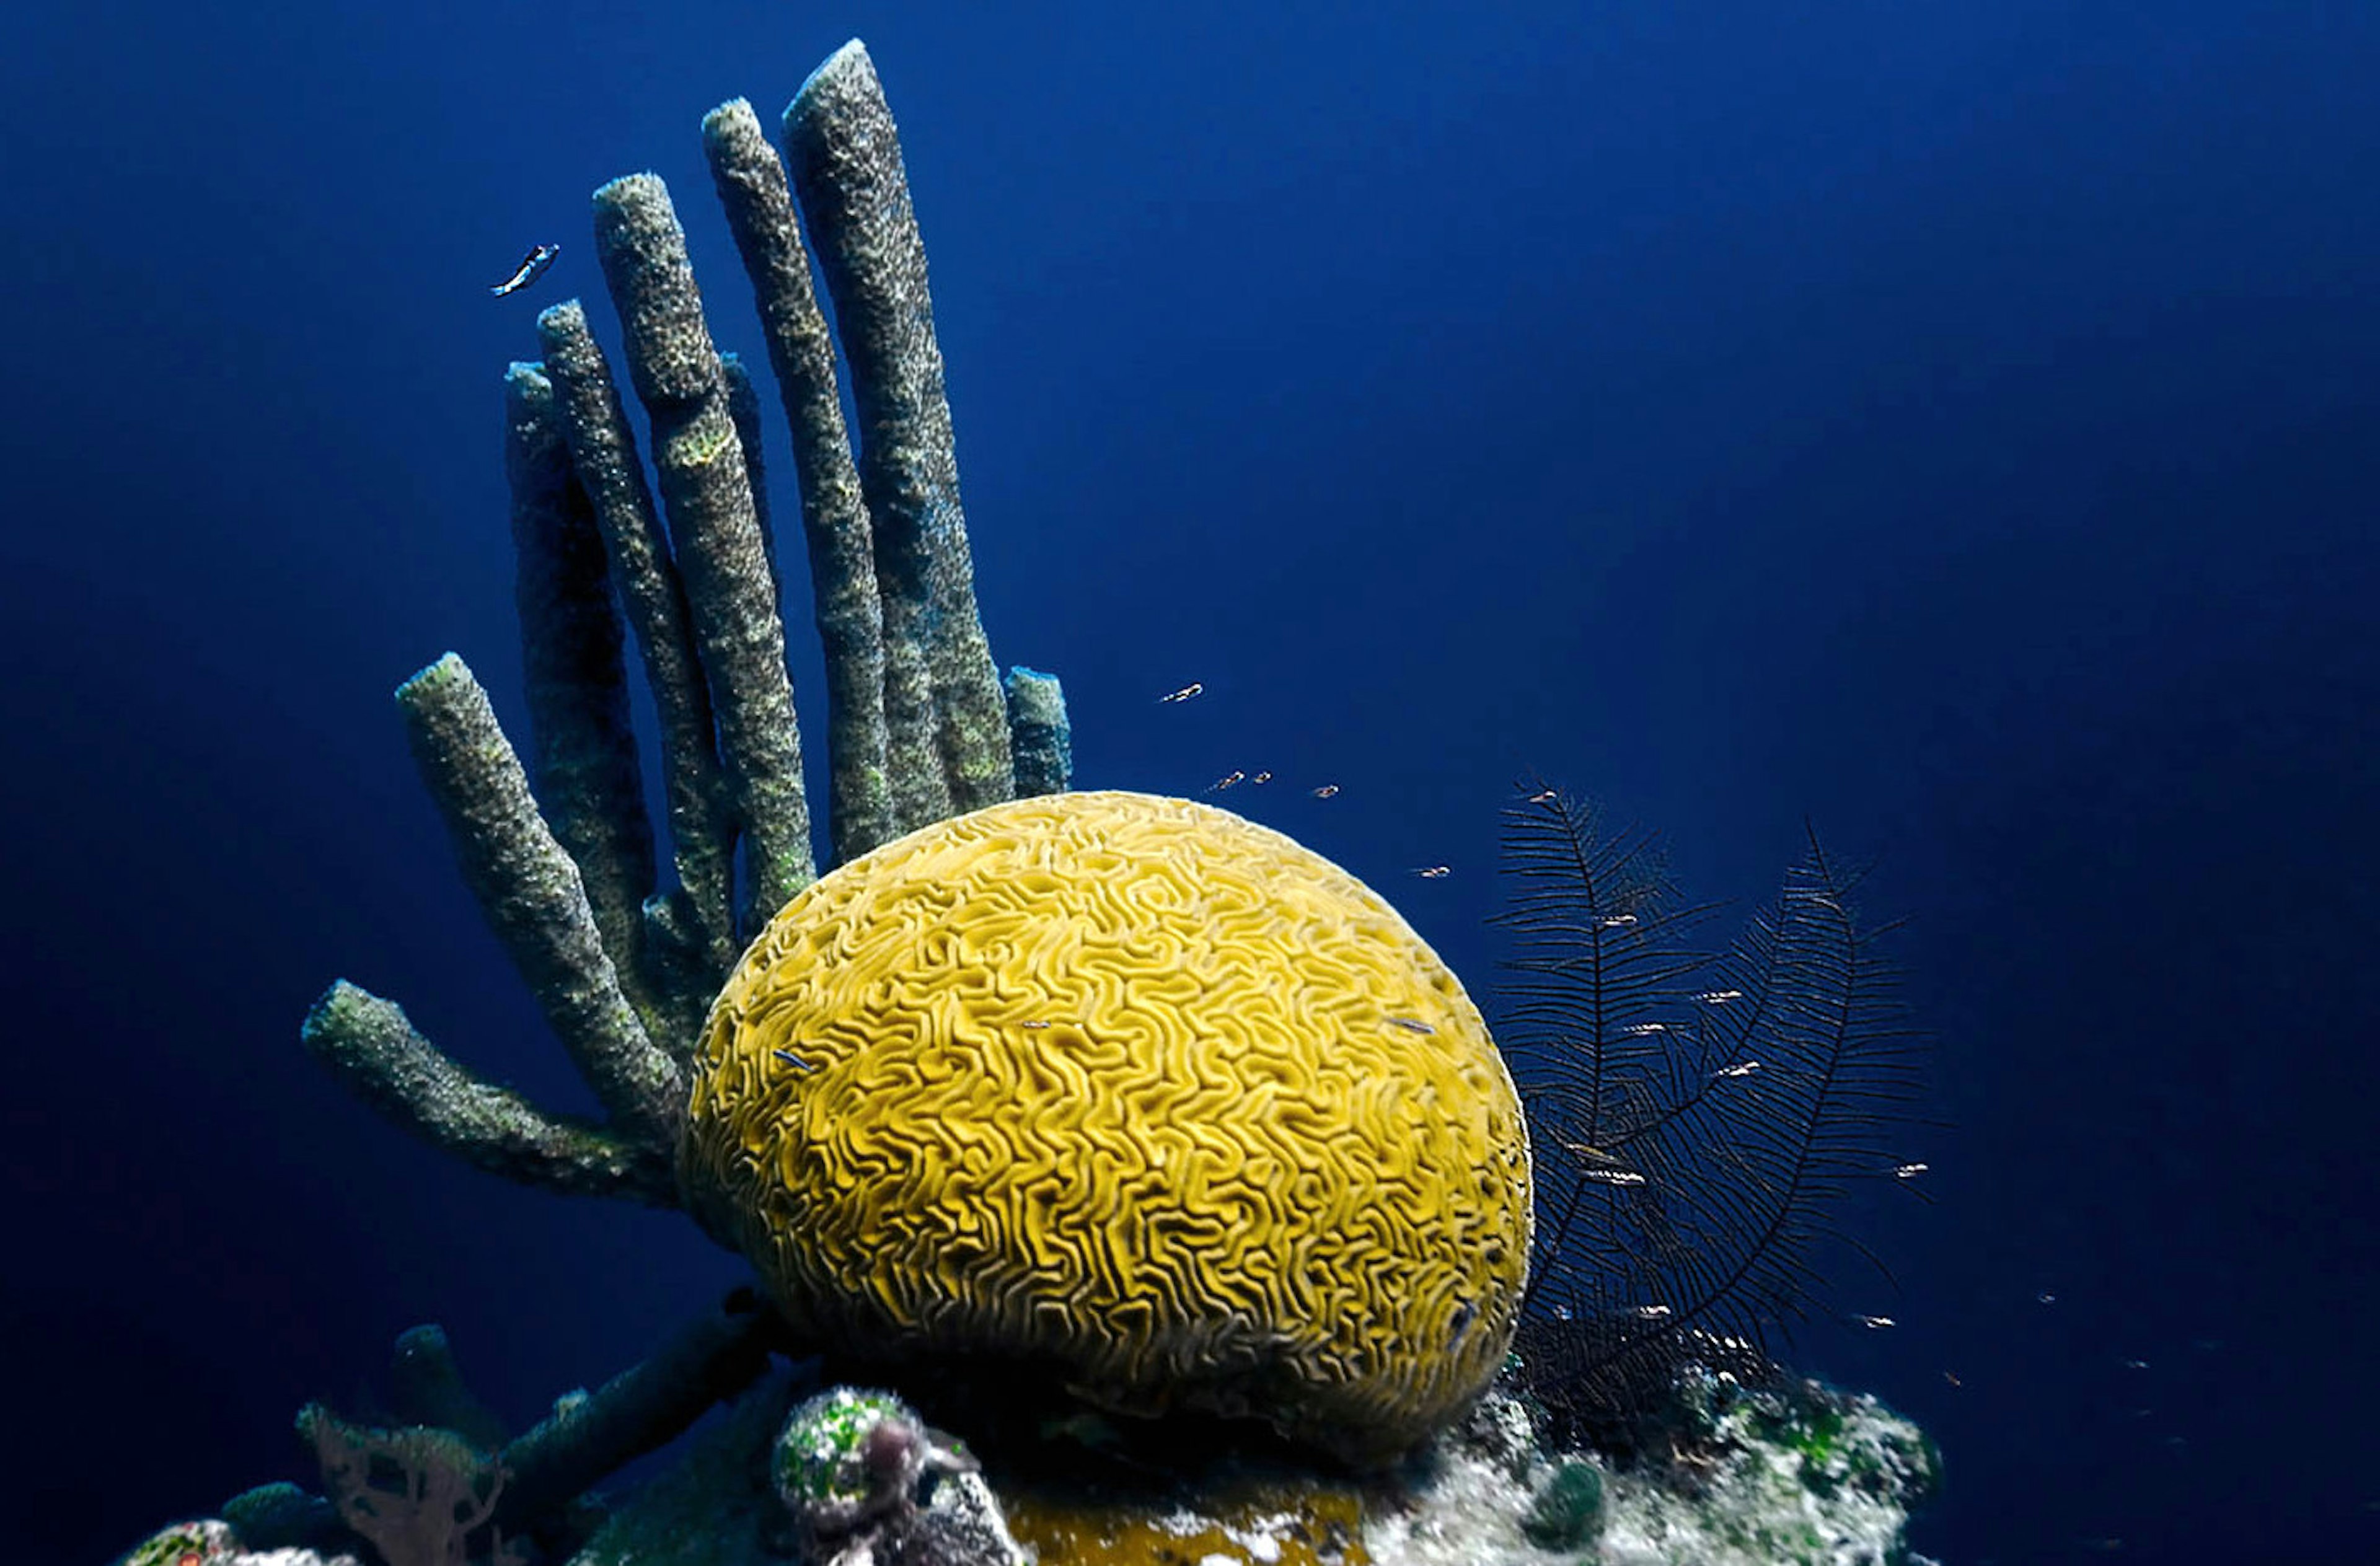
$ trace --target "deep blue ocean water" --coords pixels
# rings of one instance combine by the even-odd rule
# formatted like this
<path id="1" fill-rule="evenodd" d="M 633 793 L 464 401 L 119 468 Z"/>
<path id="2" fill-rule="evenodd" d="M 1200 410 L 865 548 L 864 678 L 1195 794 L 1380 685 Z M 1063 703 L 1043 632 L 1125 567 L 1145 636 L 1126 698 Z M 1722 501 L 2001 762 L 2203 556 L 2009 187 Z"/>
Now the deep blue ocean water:
<path id="1" fill-rule="evenodd" d="M 1932 1048 L 1931 1208 L 1882 1189 L 1846 1218 L 1900 1278 L 1840 1267 L 1835 1303 L 1897 1327 L 1813 1326 L 1796 1362 L 1895 1403 L 1938 1439 L 1949 1483 L 1912 1538 L 1950 1562 L 2380 1560 L 2380 1441 L 2372 1431 L 2380 1214 L 2380 7 L 2343 3 L 1776 5 L 482 5 L 186 6 L 33 0 L 1 51 L 0 815 L 5 830 L 5 1510 L 16 1559 L 92 1561 L 252 1482 L 306 1474 L 288 1419 L 307 1397 L 351 1400 L 404 1327 L 434 1319 L 512 1417 L 622 1367 L 738 1275 L 683 1219 L 516 1191 L 413 1144 L 349 1100 L 297 1047 L 305 1007 L 337 975 L 399 1000 L 448 1049 L 564 1106 L 587 1102 L 465 893 L 387 698 L 397 680 L 454 648 L 521 721 L 499 412 L 504 363 L 535 355 L 535 310 L 577 292 L 616 343 L 589 242 L 588 191 L 648 166 L 676 190 L 722 345 L 760 358 L 752 309 L 703 170 L 699 115 L 744 93 L 768 122 L 832 47 L 864 36 L 898 115 L 932 273 L 984 614 L 996 656 L 1065 678 L 1081 784 L 1192 792 L 1238 768 L 1297 785 L 1233 800 L 1383 887 L 1476 989 L 1493 990 L 1497 809 L 1532 768 L 1666 832 L 1690 890 L 1748 902 L 1767 892 L 1810 820 L 1873 874 Z M 563 256 L 523 297 L 486 290 L 540 239 Z M 816 644 L 797 637 L 796 674 L 820 735 Z M 777 512 L 792 516 L 791 453 L 771 429 Z"/>

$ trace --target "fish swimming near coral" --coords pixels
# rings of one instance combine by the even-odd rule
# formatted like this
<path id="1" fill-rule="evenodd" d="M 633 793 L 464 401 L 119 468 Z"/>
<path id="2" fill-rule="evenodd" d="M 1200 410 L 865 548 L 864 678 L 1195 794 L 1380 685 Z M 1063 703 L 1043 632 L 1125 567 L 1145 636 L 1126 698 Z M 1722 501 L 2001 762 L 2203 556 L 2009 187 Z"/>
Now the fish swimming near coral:
<path id="1" fill-rule="evenodd" d="M 531 249 L 513 273 L 506 280 L 491 287 L 492 295 L 501 297 L 522 290 L 541 277 L 559 255 L 560 246 L 553 244 L 539 244 Z"/>

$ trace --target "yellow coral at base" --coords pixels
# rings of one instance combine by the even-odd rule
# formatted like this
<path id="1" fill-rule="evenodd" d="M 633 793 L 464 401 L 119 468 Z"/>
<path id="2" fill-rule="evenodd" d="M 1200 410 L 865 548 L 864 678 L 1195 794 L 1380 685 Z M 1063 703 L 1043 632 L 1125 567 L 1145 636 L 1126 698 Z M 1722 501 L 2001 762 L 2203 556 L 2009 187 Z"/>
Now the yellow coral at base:
<path id="1" fill-rule="evenodd" d="M 1005 1489 L 1002 1496 L 1004 1516 L 1014 1536 L 1033 1551 L 1037 1566 L 1370 1566 L 1363 1540 L 1363 1507 L 1359 1492 L 1347 1485 L 1317 1481 L 1305 1484 L 1245 1482 L 1196 1495 L 1172 1493 L 1136 1502 L 1034 1489 Z"/>
<path id="2" fill-rule="evenodd" d="M 1086 1398 L 1126 1413 L 1185 1406 L 1266 1417 L 1286 1433 L 1370 1461 L 1405 1449 L 1467 1402 L 1500 1366 L 1525 1281 L 1531 1221 L 1529 1147 L 1517 1093 L 1479 1014 L 1453 976 L 1392 908 L 1354 878 L 1281 834 L 1194 802 L 1108 791 L 1040 796 L 996 806 L 913 833 L 832 871 L 791 901 L 747 953 L 715 1004 L 698 1053 L 680 1173 L 697 1214 L 750 1257 L 788 1319 L 824 1342 L 870 1354 L 980 1353 L 1047 1365 Z"/>

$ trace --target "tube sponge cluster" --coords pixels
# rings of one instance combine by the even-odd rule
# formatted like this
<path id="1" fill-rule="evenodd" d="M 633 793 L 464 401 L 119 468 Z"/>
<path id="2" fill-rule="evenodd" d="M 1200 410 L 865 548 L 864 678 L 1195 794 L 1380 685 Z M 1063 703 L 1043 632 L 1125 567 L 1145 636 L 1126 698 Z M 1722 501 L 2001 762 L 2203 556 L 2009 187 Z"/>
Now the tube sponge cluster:
<path id="1" fill-rule="evenodd" d="M 551 1189 L 676 1206 L 670 1166 L 689 1052 L 712 999 L 747 941 L 817 874 L 800 732 L 760 467 L 759 393 L 744 365 L 714 342 L 676 207 L 657 176 L 632 173 L 594 192 L 595 248 L 622 334 L 616 371 L 577 299 L 539 316 L 540 360 L 515 364 L 505 378 L 505 440 L 529 724 L 518 746 L 465 661 L 448 653 L 397 691 L 414 754 L 475 897 L 603 1110 L 600 1123 L 553 1113 L 476 1074 L 419 1034 L 396 1004 L 342 979 L 315 1004 L 301 1035 L 311 1050 L 384 1115 L 481 1168 Z M 1020 674 L 1004 695 L 981 626 L 924 260 L 892 120 L 866 50 L 853 42 L 816 70 L 785 113 L 782 157 L 742 99 L 705 118 L 704 148 L 754 295 L 791 431 L 817 624 L 827 658 L 829 862 L 846 860 L 957 810 L 1067 785 L 1071 759 L 1063 698 L 1052 677 Z M 658 853 L 629 712 L 632 661 L 651 693 L 667 856 Z M 652 438 L 640 453 L 629 401 L 643 408 Z M 844 420 L 838 369 L 848 373 L 856 419 Z"/>
<path id="2" fill-rule="evenodd" d="M 1531 1228 L 1529 1147 L 1517 1093 L 1477 1011 L 1451 972 L 1381 897 L 1285 836 L 1191 801 L 1100 791 L 1018 799 L 918 831 L 832 872 L 796 896 L 754 944 L 719 998 L 695 1057 L 679 1176 L 692 1211 L 752 1260 L 798 1333 L 864 1354 L 981 1353 L 1052 1366 L 1080 1394 L 1120 1412 L 1155 1413 L 1173 1404 L 1269 1418 L 1281 1431 L 1370 1461 L 1409 1447 L 1479 1391 L 1500 1366 L 1525 1282 Z"/>

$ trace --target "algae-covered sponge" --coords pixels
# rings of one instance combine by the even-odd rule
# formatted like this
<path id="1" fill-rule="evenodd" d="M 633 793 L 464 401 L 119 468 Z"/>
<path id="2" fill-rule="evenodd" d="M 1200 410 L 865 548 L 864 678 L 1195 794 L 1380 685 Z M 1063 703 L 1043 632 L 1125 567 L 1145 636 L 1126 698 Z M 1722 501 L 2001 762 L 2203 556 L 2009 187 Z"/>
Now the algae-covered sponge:
<path id="1" fill-rule="evenodd" d="M 1519 1099 L 1476 1009 L 1448 968 L 1381 897 L 1286 836 L 1198 803 L 1098 791 L 1000 804 L 909 834 L 837 869 L 799 893 L 768 926 L 717 999 L 698 1052 L 680 1173 L 696 1214 L 754 1261 L 783 1313 L 824 1341 L 868 1354 L 983 1354 L 1050 1367 L 1081 1395 L 1117 1411 L 1153 1413 L 1176 1405 L 1253 1415 L 1364 1462 L 1394 1456 L 1459 1410 L 1500 1368 L 1524 1285 L 1530 1238 L 1530 1155 Z"/>

